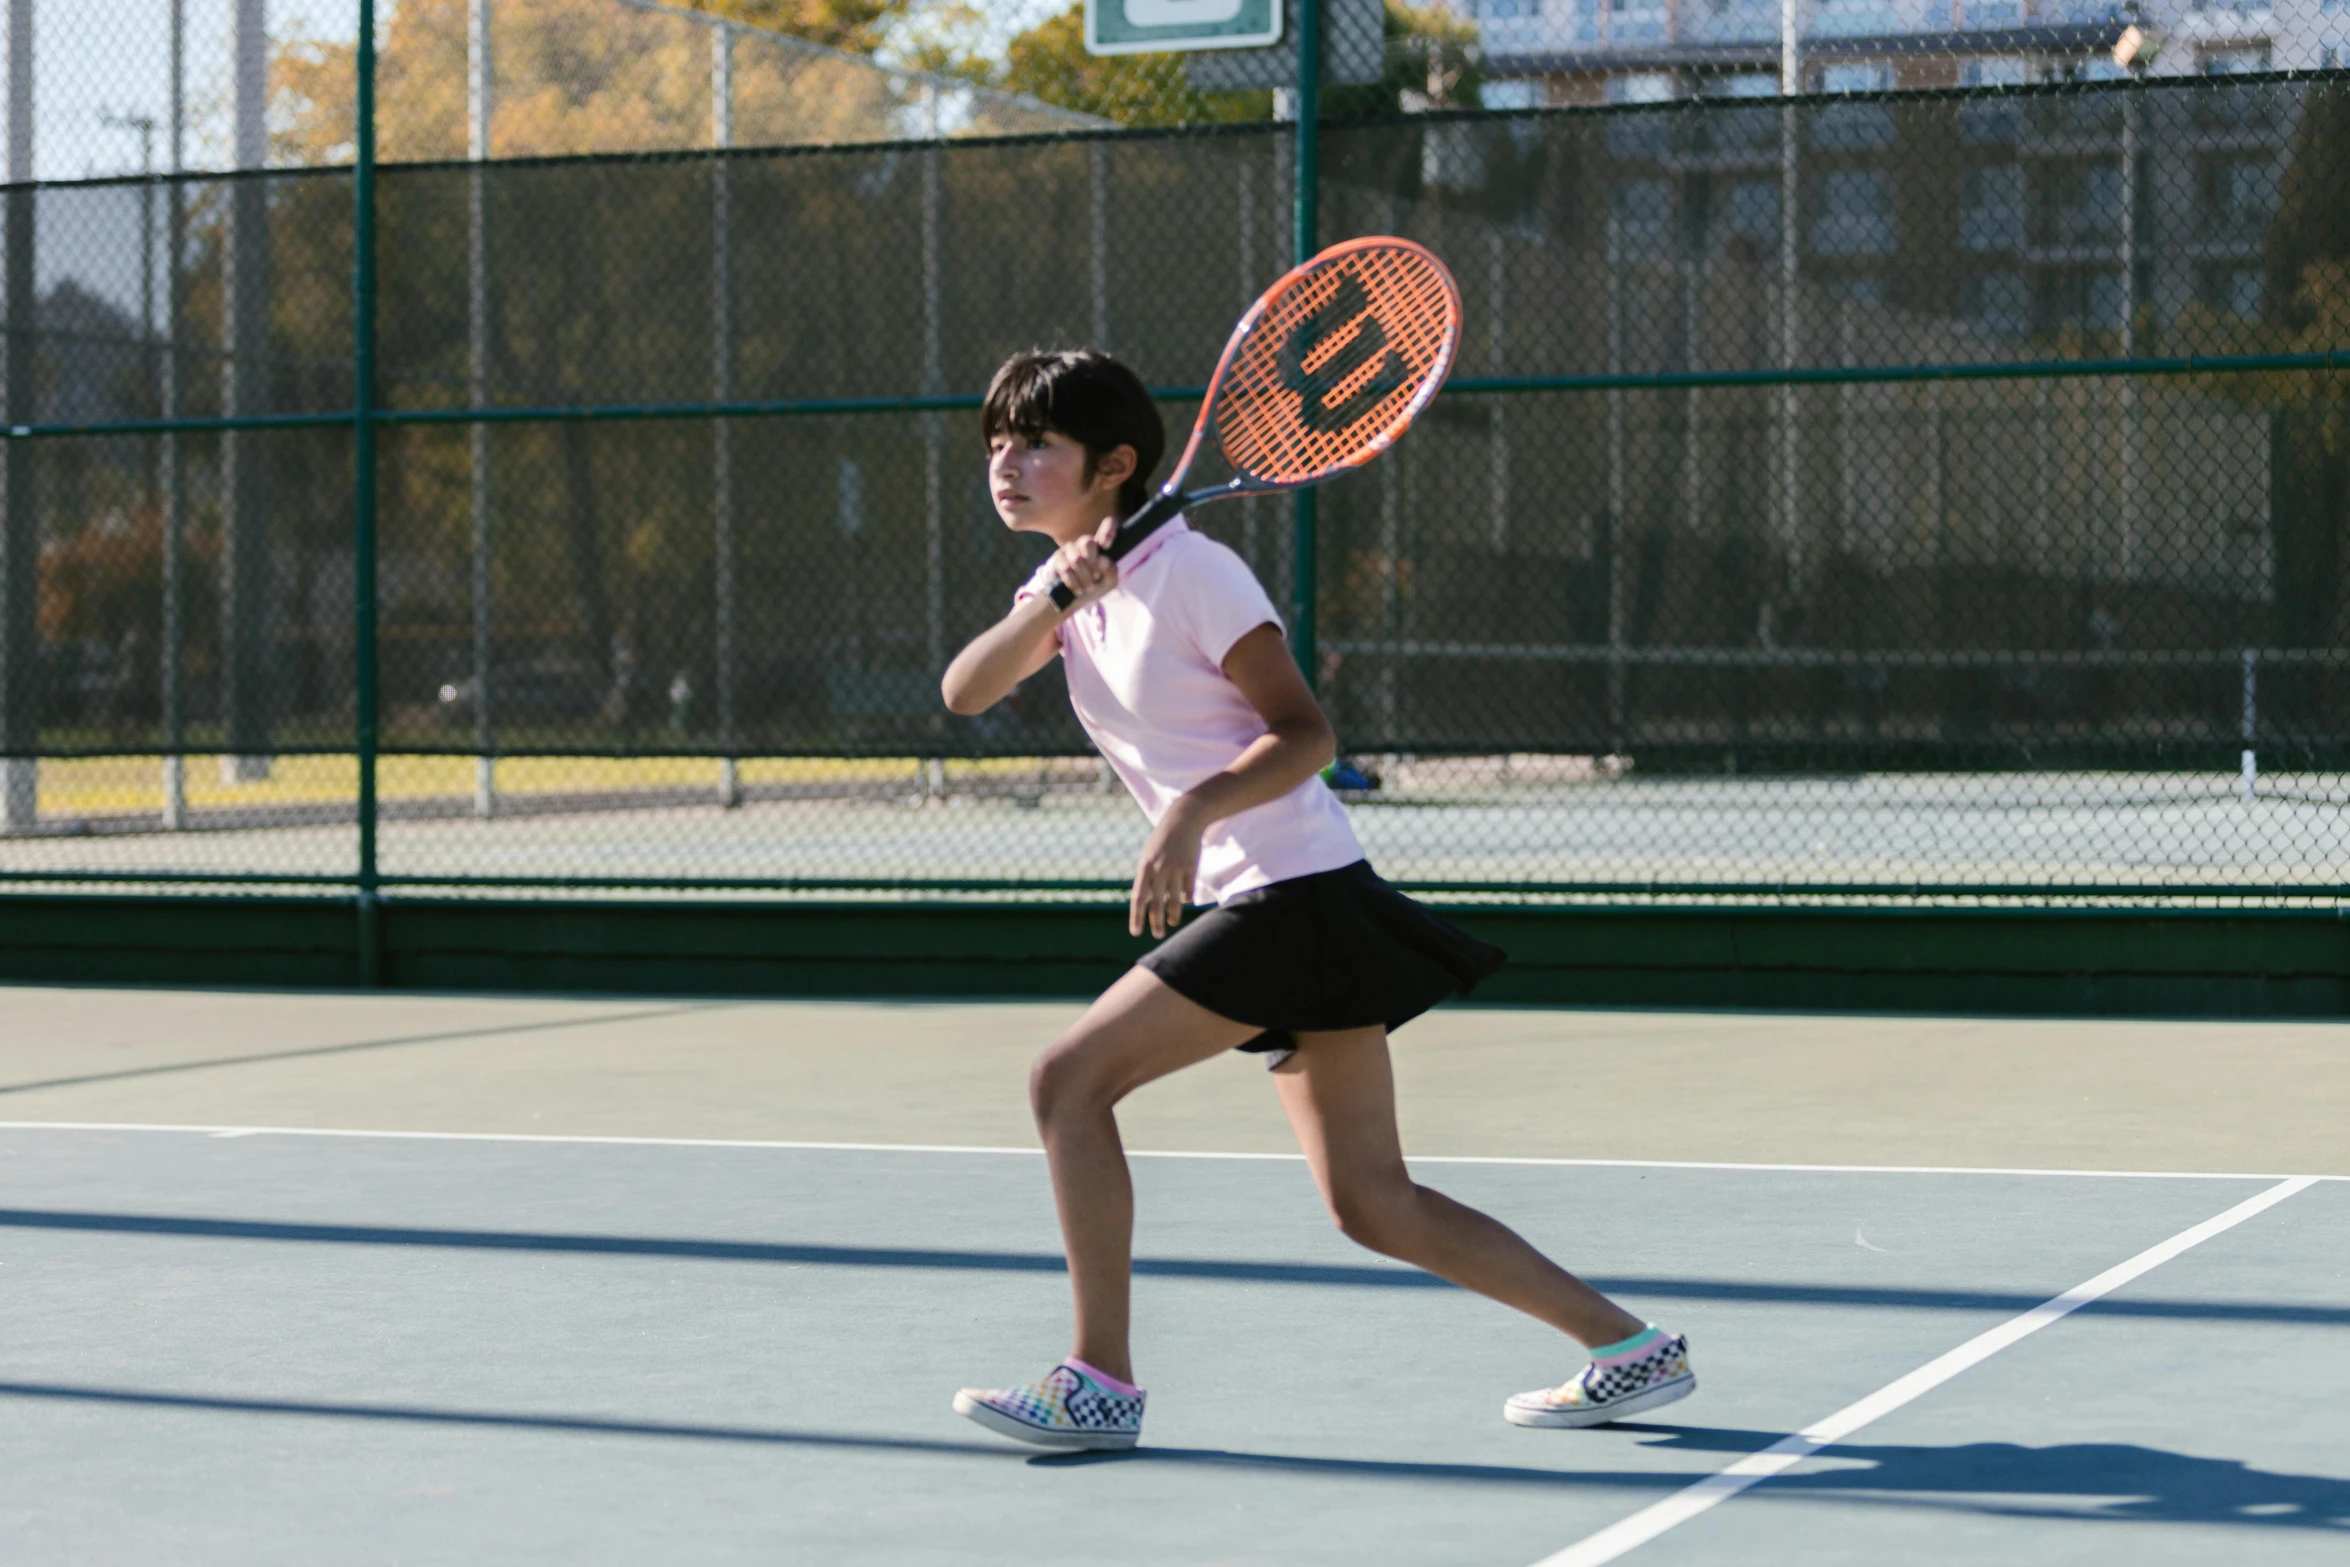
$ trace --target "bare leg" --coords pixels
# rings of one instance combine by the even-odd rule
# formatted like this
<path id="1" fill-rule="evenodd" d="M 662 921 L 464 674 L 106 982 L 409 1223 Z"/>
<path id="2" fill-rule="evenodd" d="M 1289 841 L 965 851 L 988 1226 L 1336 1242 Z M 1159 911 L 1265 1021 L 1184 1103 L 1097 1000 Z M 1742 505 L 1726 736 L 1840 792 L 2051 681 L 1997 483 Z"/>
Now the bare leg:
<path id="1" fill-rule="evenodd" d="M 1299 1052 L 1272 1075 L 1317 1183 L 1342 1231 L 1361 1245 L 1414 1265 L 1544 1321 L 1591 1347 L 1640 1333 L 1645 1324 L 1552 1262 L 1513 1231 L 1492 1218 L 1412 1181 L 1406 1168 L 1395 1119 L 1392 1069 L 1383 1028 L 1299 1035 Z"/>
<path id="2" fill-rule="evenodd" d="M 1076 1323 L 1074 1356 L 1114 1377 L 1131 1382 L 1129 1322 L 1132 1189 L 1113 1106 L 1143 1084 L 1243 1043 L 1258 1031 L 1217 1015 L 1181 996 L 1144 968 L 1134 968 L 1122 977 L 1036 1062 L 1031 1079 L 1032 1105 L 1050 1169 L 1071 1277 Z"/>

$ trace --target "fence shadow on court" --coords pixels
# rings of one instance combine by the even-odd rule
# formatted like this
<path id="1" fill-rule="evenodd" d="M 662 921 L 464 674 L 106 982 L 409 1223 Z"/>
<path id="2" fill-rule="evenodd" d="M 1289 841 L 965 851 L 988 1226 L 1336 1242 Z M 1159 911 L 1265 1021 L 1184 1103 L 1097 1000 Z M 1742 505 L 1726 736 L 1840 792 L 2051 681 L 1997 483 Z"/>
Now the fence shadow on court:
<path id="1" fill-rule="evenodd" d="M 882 1247 L 744 1239 L 610 1235 L 236 1219 L 189 1215 L 0 1208 L 0 1230 L 36 1230 L 325 1245 L 630 1257 L 837 1268 L 1040 1274 L 1066 1271 L 1059 1253 L 920 1247 Z M 1737 1303 L 1817 1305 L 1838 1308 L 1960 1310 L 2013 1313 L 2039 1306 L 2046 1297 L 2033 1292 L 1637 1276 L 1593 1276 L 1590 1282 L 1614 1295 Z M 1456 1287 L 1425 1272 L 1394 1264 L 1281 1263 L 1241 1259 L 1139 1256 L 1132 1263 L 1136 1276 L 1241 1283 L 1382 1289 L 1445 1290 Z M 2157 1299 L 2103 1299 L 2083 1309 L 2100 1315 L 2350 1327 L 2350 1308 L 2288 1302 Z"/>

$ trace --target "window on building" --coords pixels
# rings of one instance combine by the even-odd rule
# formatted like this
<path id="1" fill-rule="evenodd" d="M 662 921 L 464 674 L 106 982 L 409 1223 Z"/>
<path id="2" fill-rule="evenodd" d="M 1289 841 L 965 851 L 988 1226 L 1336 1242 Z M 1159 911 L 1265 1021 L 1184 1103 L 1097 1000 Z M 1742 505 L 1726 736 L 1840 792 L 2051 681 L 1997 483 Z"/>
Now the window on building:
<path id="1" fill-rule="evenodd" d="M 1606 102 L 1618 104 L 1639 104 L 1671 101 L 1677 96 L 1675 79 L 1668 73 L 1646 72 L 1609 76 L 1605 85 Z"/>
<path id="2" fill-rule="evenodd" d="M 2029 61 L 2019 57 L 1986 57 L 1967 61 L 1962 65 L 1960 77 L 1961 85 L 1973 88 L 2012 88 L 2026 86 L 2030 80 Z M 1976 8 L 1969 7 L 1969 16 L 1973 15 Z"/>
<path id="3" fill-rule="evenodd" d="M 1886 0 L 1817 0 L 1812 31 L 1816 36 L 1841 37 L 1887 35 L 1901 31 L 1899 15 L 1895 7 Z"/>
<path id="4" fill-rule="evenodd" d="M 1538 78 L 1510 78 L 1483 82 L 1480 92 L 1480 101 L 1483 107 L 1495 110 L 1513 110 L 1540 107 L 1545 101 L 1544 85 Z"/>
<path id="5" fill-rule="evenodd" d="M 2262 313 L 2263 279 L 2260 269 L 2248 267 L 2220 267 L 2206 270 L 2202 280 L 2202 292 L 2205 303 L 2215 311 L 2255 320 Z"/>
<path id="6" fill-rule="evenodd" d="M 2123 174 L 2118 162 L 2053 167 L 2045 173 L 2043 220 L 2049 240 L 2058 244 L 2109 242 L 2120 237 L 2123 215 Z"/>
<path id="7" fill-rule="evenodd" d="M 2209 166 L 2206 176 L 2207 213 L 2210 232 L 2219 238 L 2256 239 L 2267 225 L 2275 193 L 2276 170 L 2268 158 L 2222 160 Z"/>
<path id="8" fill-rule="evenodd" d="M 1780 240 L 1779 226 L 1780 192 L 1776 181 L 1753 180 L 1738 183 L 1730 187 L 1727 218 L 1730 235 L 1764 250 L 1776 250 Z"/>
<path id="9" fill-rule="evenodd" d="M 1618 157 L 1641 158 L 1658 156 L 1667 151 L 1674 117 L 1645 114 L 1611 118 L 1605 131 L 1608 151 Z M 1677 97 L 1675 78 L 1668 73 L 1633 73 L 1608 77 L 1604 95 L 1611 104 L 1636 105 L 1664 103 Z"/>
<path id="10" fill-rule="evenodd" d="M 1977 143 L 2002 143 L 2017 140 L 2022 130 L 2022 109 L 2019 103 L 2002 98 L 1964 100 L 1959 107 L 1959 122 L 1962 139 Z M 1961 68 L 1961 85 L 1977 89 L 2001 90 L 2026 86 L 2030 79 L 2030 63 L 2020 58 L 1996 57 L 1966 61 Z"/>
<path id="11" fill-rule="evenodd" d="M 1666 34 L 1667 12 L 1665 0 L 1607 0 L 1609 12 L 1609 33 L 1612 42 L 1662 41 Z"/>
<path id="12" fill-rule="evenodd" d="M 1962 7 L 1961 27 L 1971 30 L 1981 30 L 2015 25 L 2022 20 L 2022 7 L 2018 0 L 1966 0 Z"/>
<path id="13" fill-rule="evenodd" d="M 1894 141 L 1894 122 L 1891 107 L 1882 103 L 1825 104 L 1810 112 L 1813 144 L 1825 149 L 1886 147 Z M 1878 62 L 1826 65 L 1817 76 L 1820 91 L 1833 94 L 1887 92 L 1894 86 L 1892 67 Z"/>
<path id="14" fill-rule="evenodd" d="M 1609 193 L 1610 249 L 1624 256 L 1654 256 L 1668 252 L 1673 202 L 1671 186 L 1663 179 L 1637 179 L 1618 182 Z"/>
<path id="15" fill-rule="evenodd" d="M 1705 77 L 1698 83 L 1701 97 L 1752 106 L 1720 109 L 1706 116 L 1703 123 L 1712 145 L 1720 149 L 1757 149 L 1776 145 L 1781 120 L 1777 110 L 1761 104 L 1778 96 L 1779 79 L 1775 73 L 1743 72 Z"/>
<path id="16" fill-rule="evenodd" d="M 2117 272 L 2102 272 L 2089 275 L 2085 292 L 2084 324 L 2095 330 L 2107 331 L 2118 330 L 2125 322 L 2126 292 L 2122 275 Z"/>
<path id="17" fill-rule="evenodd" d="M 1961 177 L 1960 241 L 1965 249 L 1976 252 L 2021 249 L 2025 242 L 2025 171 L 2019 164 L 1970 166 Z"/>
<path id="18" fill-rule="evenodd" d="M 2079 134 L 2119 134 L 2124 124 L 2123 99 L 2119 94 L 2102 92 L 2065 95 L 2033 105 L 2032 114 L 2050 130 L 2064 130 Z M 2044 68 L 2044 80 L 2055 83 L 2094 84 L 2127 80 L 2130 74 L 2102 52 L 2082 59 L 2051 63 Z"/>
<path id="19" fill-rule="evenodd" d="M 1480 20 L 1502 20 L 1532 17 L 1540 14 L 1542 0 L 1471 0 L 1470 13 Z"/>
<path id="20" fill-rule="evenodd" d="M 2126 68 L 2118 64 L 2107 53 L 2097 53 L 2060 68 L 2054 74 L 2057 79 L 2082 82 L 2098 82 L 2128 80 L 2130 74 Z"/>
<path id="21" fill-rule="evenodd" d="M 1679 10 L 1679 42 L 1756 42 L 1777 40 L 1780 24 L 1779 0 L 1682 0 Z"/>
<path id="22" fill-rule="evenodd" d="M 1889 64 L 1878 62 L 1832 64 L 1822 67 L 1819 76 L 1820 90 L 1827 93 L 1857 93 L 1891 91 L 1894 85 L 1893 69 Z"/>
<path id="23" fill-rule="evenodd" d="M 2258 82 L 2233 83 L 2196 97 L 2196 118 L 2202 124 L 2217 127 L 2237 127 L 2260 123 L 2272 115 L 2276 107 L 2274 90 Z M 2271 70 L 2270 50 L 2265 47 L 2205 51 L 2199 60 L 2200 70 L 2208 77 L 2236 77 Z"/>
<path id="24" fill-rule="evenodd" d="M 2126 292 L 2119 271 L 2066 271 L 2041 275 L 2038 288 L 2038 320 L 2050 327 L 2069 327 L 2100 331 L 2115 331 L 2122 325 Z"/>
<path id="25" fill-rule="evenodd" d="M 1896 244 L 1892 175 L 1886 170 L 1840 170 L 1827 173 L 1820 181 L 1820 205 L 1812 227 L 1813 252 L 1824 257 L 1889 255 Z"/>
<path id="26" fill-rule="evenodd" d="M 2002 270 L 1969 275 L 1962 283 L 1962 310 L 1969 323 L 1981 331 L 2009 336 L 2024 336 L 2030 329 L 2030 292 L 2027 278 L 2019 271 Z"/>

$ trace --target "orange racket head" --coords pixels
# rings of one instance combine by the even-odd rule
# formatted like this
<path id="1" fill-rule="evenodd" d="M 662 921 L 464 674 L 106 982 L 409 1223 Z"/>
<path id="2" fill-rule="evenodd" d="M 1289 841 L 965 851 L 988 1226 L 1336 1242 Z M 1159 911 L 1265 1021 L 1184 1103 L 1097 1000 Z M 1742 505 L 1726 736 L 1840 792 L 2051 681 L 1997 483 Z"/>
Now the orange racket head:
<path id="1" fill-rule="evenodd" d="M 1461 306 L 1457 285 L 1443 264 L 1424 247 L 1402 238 L 1366 236 L 1330 247 L 1276 281 L 1239 323 L 1224 352 L 1179 471 L 1187 466 L 1211 427 L 1225 459 L 1245 488 L 1291 488 L 1319 482 L 1370 460 L 1391 445 L 1434 396 L 1453 366 L 1460 334 Z"/>

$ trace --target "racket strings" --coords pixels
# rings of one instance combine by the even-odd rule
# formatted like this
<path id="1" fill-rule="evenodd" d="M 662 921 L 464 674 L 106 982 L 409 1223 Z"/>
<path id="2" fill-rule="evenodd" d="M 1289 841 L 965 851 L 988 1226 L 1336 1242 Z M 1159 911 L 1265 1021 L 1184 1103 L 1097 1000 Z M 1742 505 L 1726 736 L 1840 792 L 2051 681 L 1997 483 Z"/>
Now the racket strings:
<path id="1" fill-rule="evenodd" d="M 1295 484 L 1367 461 L 1393 441 L 1448 371 L 1459 328 L 1458 295 L 1439 261 L 1415 244 L 1374 239 L 1341 249 L 1267 296 L 1224 370 L 1214 414 L 1219 444 L 1233 469 L 1272 484 Z"/>

